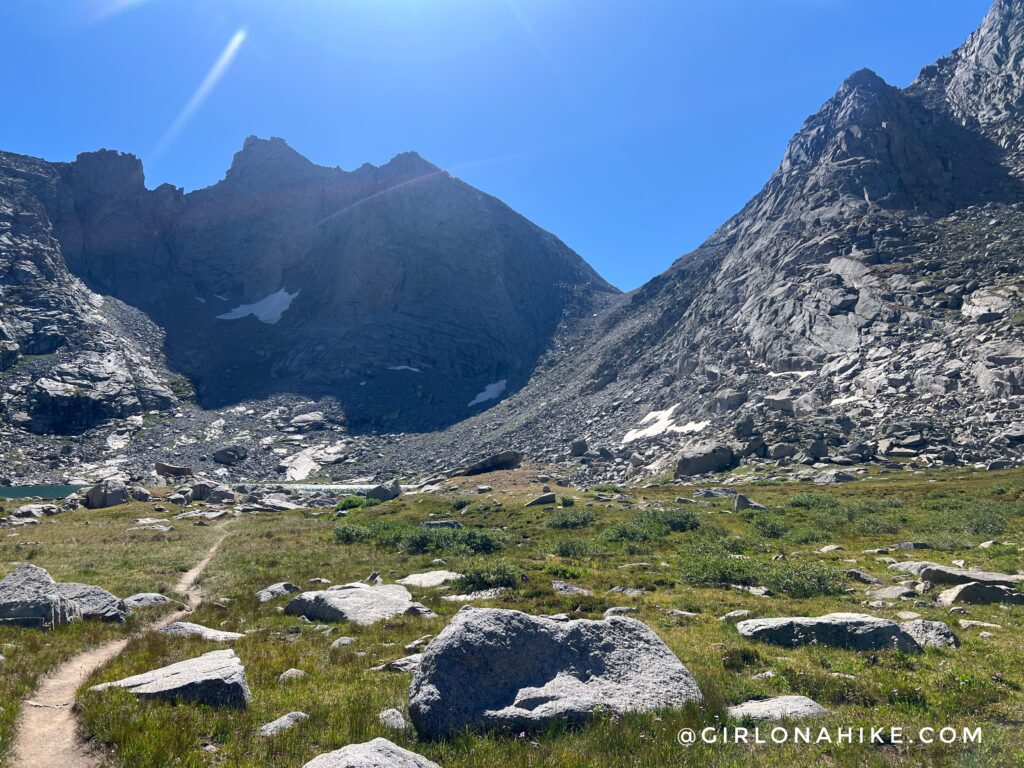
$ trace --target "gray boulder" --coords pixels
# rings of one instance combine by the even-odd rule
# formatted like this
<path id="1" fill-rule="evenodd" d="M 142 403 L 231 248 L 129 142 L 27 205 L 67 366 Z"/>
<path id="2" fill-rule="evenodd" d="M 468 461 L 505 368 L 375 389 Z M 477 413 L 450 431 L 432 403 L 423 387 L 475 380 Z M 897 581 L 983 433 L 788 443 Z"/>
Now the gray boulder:
<path id="1" fill-rule="evenodd" d="M 83 619 L 97 619 L 105 621 L 124 622 L 130 614 L 130 609 L 124 602 L 106 590 L 96 586 L 76 583 L 64 583 L 56 585 L 57 592 L 64 597 L 77 605 Z"/>
<path id="2" fill-rule="evenodd" d="M 414 653 L 412 654 L 371 668 L 372 671 L 403 672 L 413 672 L 418 668 L 422 660 L 422 653 Z"/>
<path id="3" fill-rule="evenodd" d="M 534 498 L 525 504 L 525 507 L 542 506 L 556 503 L 557 497 L 554 492 L 547 492 L 549 493 L 544 493 Z"/>
<path id="4" fill-rule="evenodd" d="M 422 588 L 426 588 L 439 587 L 447 582 L 456 580 L 461 578 L 462 574 L 456 572 L 445 570 L 436 570 L 419 573 L 415 573 L 396 581 L 397 584 Z"/>
<path id="5" fill-rule="evenodd" d="M 155 472 L 159 475 L 165 477 L 181 477 L 192 476 L 194 472 L 192 468 L 174 465 L 158 461 L 154 463 Z"/>
<path id="6" fill-rule="evenodd" d="M 637 620 L 616 616 L 602 621 L 580 620 L 559 621 L 509 610 L 464 608 L 428 646 L 410 687 L 409 714 L 420 736 L 439 739 L 463 729 L 537 728 L 555 719 L 580 723 L 598 710 L 619 713 L 677 707 L 702 700 L 701 692 L 690 673 L 653 631 Z"/>
<path id="7" fill-rule="evenodd" d="M 371 584 L 356 582 L 320 591 L 303 592 L 291 600 L 285 607 L 285 614 L 305 616 L 311 620 L 328 621 L 349 621 L 362 625 L 368 625 L 400 615 L 407 614 L 432 615 L 426 608 L 412 600 L 411 592 L 399 585 Z"/>
<path id="8" fill-rule="evenodd" d="M 893 600 L 911 598 L 917 596 L 913 589 L 897 585 L 890 585 L 867 590 L 867 595 L 873 599 L 882 600 Z"/>
<path id="9" fill-rule="evenodd" d="M 197 624 L 189 622 L 174 622 L 158 630 L 163 634 L 178 636 L 193 636 L 213 642 L 230 642 L 244 637 L 243 633 L 232 632 L 213 629 Z"/>
<path id="10" fill-rule="evenodd" d="M 1010 587 L 1015 587 L 1024 583 L 1024 576 L 1007 574 L 995 572 L 979 571 L 936 565 L 932 564 L 922 569 L 919 575 L 921 580 L 930 582 L 934 584 L 950 584 L 954 585 L 975 582 L 990 585 L 998 585 Z"/>
<path id="11" fill-rule="evenodd" d="M 261 726 L 258 732 L 261 737 L 270 737 L 279 733 L 293 729 L 301 722 L 309 718 L 306 713 L 299 711 L 294 711 Z"/>
<path id="12" fill-rule="evenodd" d="M 248 450 L 244 446 L 238 445 L 228 445 L 220 448 L 214 451 L 213 458 L 215 462 L 226 465 L 232 465 L 247 458 L 248 454 Z"/>
<path id="13" fill-rule="evenodd" d="M 155 670 L 116 681 L 93 686 L 90 690 L 100 691 L 113 687 L 123 688 L 143 699 L 159 699 L 177 703 L 195 703 L 213 706 L 245 708 L 251 699 L 244 668 L 233 650 L 218 650 Z"/>
<path id="14" fill-rule="evenodd" d="M 858 650 L 872 650 L 895 649 L 907 652 L 914 652 L 920 650 L 918 643 L 894 621 L 865 614 L 849 613 L 836 613 L 815 617 L 758 618 L 741 621 L 736 626 L 741 636 L 785 646 L 794 646 L 815 643 L 822 645 Z"/>
<path id="15" fill-rule="evenodd" d="M 753 501 L 746 496 L 742 494 L 737 493 L 733 500 L 733 511 L 738 512 L 749 509 L 758 510 L 763 510 L 767 507 Z"/>
<path id="16" fill-rule="evenodd" d="M 1024 603 L 1024 596 L 1019 591 L 1003 585 L 978 582 L 969 582 L 949 588 L 940 593 L 936 601 L 939 605 L 948 606 L 959 604 L 987 604 L 994 603 L 1017 604 Z"/>
<path id="17" fill-rule="evenodd" d="M 397 730 L 402 730 L 406 729 L 408 725 L 401 711 L 395 708 L 390 708 L 381 711 L 378 715 L 378 722 L 385 727 Z"/>
<path id="18" fill-rule="evenodd" d="M 748 701 L 736 706 L 729 707 L 727 711 L 729 717 L 737 720 L 750 719 L 757 721 L 772 721 L 793 720 L 826 715 L 829 711 L 808 697 L 800 695 L 784 695 L 768 699 Z"/>
<path id="19" fill-rule="evenodd" d="M 389 501 L 399 497 L 402 492 L 401 486 L 397 478 L 388 483 L 378 485 L 366 491 L 367 498 L 374 499 L 380 501 Z"/>
<path id="20" fill-rule="evenodd" d="M 255 595 L 260 603 L 265 603 L 283 595 L 301 592 L 301 588 L 289 582 L 280 582 L 269 586 L 255 593 Z"/>
<path id="21" fill-rule="evenodd" d="M 506 450 L 489 456 L 466 467 L 456 474 L 464 476 L 470 476 L 497 471 L 510 470 L 519 467 L 524 457 L 523 453 L 511 450 Z"/>
<path id="22" fill-rule="evenodd" d="M 0 626 L 9 625 L 38 628 L 50 628 L 80 620 L 82 615 L 77 604 L 59 593 L 57 585 L 45 570 L 30 564 L 24 564 L 0 581 Z"/>
<path id="23" fill-rule="evenodd" d="M 676 460 L 675 477 L 681 478 L 713 472 L 719 472 L 732 468 L 736 463 L 736 458 L 732 448 L 726 445 L 706 443 L 689 448 L 680 453 Z"/>
<path id="24" fill-rule="evenodd" d="M 100 509 L 127 503 L 130 498 L 127 487 L 122 480 L 115 478 L 108 478 L 84 492 L 84 506 L 89 509 Z"/>
<path id="25" fill-rule="evenodd" d="M 160 593 L 137 593 L 123 599 L 123 601 L 130 610 L 150 608 L 178 602 Z"/>
<path id="26" fill-rule="evenodd" d="M 956 647 L 959 643 L 949 627 L 943 622 L 917 619 L 900 623 L 901 629 L 914 639 L 921 648 L 947 648 Z"/>
<path id="27" fill-rule="evenodd" d="M 353 744 L 332 752 L 323 754 L 304 764 L 303 768 L 440 768 L 439 765 L 417 754 L 404 749 L 383 738 L 377 738 L 361 744 Z"/>

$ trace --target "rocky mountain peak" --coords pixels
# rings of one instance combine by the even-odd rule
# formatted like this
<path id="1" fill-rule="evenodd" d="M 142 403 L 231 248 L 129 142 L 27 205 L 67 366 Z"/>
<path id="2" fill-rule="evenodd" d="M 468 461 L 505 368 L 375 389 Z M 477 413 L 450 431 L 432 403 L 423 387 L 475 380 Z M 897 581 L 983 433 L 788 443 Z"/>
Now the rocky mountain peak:
<path id="1" fill-rule="evenodd" d="M 76 187 L 96 196 L 113 197 L 122 197 L 128 195 L 136 195 L 145 191 L 145 179 L 142 161 L 136 155 L 105 149 L 90 152 L 80 153 L 68 169 Z"/>
<path id="2" fill-rule="evenodd" d="M 1021 115 L 1024 104 L 1024 0 L 996 0 L 980 27 L 955 51 L 924 69 L 909 90 L 934 106 L 943 106 L 962 122 L 989 128 L 1000 138 L 1004 148 L 1010 146 L 1005 140 L 1010 131 L 999 131 L 998 126 Z"/>
<path id="3" fill-rule="evenodd" d="M 415 151 L 406 151 L 398 154 L 387 163 L 379 168 L 382 175 L 386 176 L 406 178 L 412 178 L 434 174 L 441 172 L 439 168 L 425 159 Z"/>
<path id="4" fill-rule="evenodd" d="M 242 149 L 235 153 L 232 163 L 226 174 L 226 181 L 261 180 L 285 181 L 309 177 L 318 171 L 326 170 L 317 166 L 287 144 L 284 139 L 277 137 L 263 139 L 256 136 L 250 136 L 245 139 Z"/>

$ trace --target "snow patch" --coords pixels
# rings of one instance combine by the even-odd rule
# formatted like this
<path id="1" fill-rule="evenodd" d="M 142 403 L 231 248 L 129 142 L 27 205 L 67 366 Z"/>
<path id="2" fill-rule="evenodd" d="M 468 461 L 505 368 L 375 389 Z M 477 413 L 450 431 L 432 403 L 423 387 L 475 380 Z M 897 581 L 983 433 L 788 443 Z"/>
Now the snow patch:
<path id="1" fill-rule="evenodd" d="M 707 421 L 697 422 L 691 421 L 679 426 L 675 422 L 674 414 L 679 405 L 674 405 L 666 410 L 654 411 L 646 415 L 640 422 L 638 427 L 627 432 L 622 441 L 624 444 L 643 438 L 652 437 L 669 432 L 683 434 L 695 434 L 704 430 L 711 423 Z"/>
<path id="2" fill-rule="evenodd" d="M 856 402 L 861 402 L 866 404 L 866 400 L 860 395 L 852 395 L 833 399 L 828 406 L 833 407 Z"/>
<path id="3" fill-rule="evenodd" d="M 472 407 L 481 403 L 499 398 L 505 390 L 507 386 L 507 380 L 503 379 L 488 385 L 469 402 L 467 407 Z"/>
<path id="4" fill-rule="evenodd" d="M 421 373 L 421 369 L 405 365 L 401 365 L 399 366 L 390 366 L 387 370 L 396 371 L 408 371 L 416 373 Z"/>
<path id="5" fill-rule="evenodd" d="M 787 376 L 796 376 L 799 381 L 810 376 L 814 375 L 819 372 L 815 370 L 810 371 L 797 371 L 775 372 L 768 372 L 767 376 L 771 378 L 775 378 Z"/>
<path id="6" fill-rule="evenodd" d="M 283 314 L 290 306 L 293 300 L 299 295 L 300 290 L 292 294 L 283 288 L 254 303 L 241 305 L 223 314 L 217 316 L 217 319 L 228 320 L 236 320 L 252 315 L 262 322 L 269 324 L 276 324 L 281 318 Z"/>

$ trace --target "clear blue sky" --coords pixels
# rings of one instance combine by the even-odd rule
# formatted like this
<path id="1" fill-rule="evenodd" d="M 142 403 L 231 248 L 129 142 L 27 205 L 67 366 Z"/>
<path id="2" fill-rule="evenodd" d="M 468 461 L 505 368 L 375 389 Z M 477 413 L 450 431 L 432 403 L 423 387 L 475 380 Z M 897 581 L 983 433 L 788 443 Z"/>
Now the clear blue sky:
<path id="1" fill-rule="evenodd" d="M 693 248 L 757 191 L 778 162 L 789 138 L 852 71 L 867 65 L 895 85 L 907 85 L 922 66 L 956 47 L 982 19 L 990 0 L 1 0 L 0 148 L 61 161 L 103 146 L 141 155 L 150 187 L 166 181 L 192 190 L 220 179 L 246 135 L 280 136 L 315 162 L 349 169 L 411 149 L 505 202 L 568 243 L 617 286 L 632 290 Z"/>

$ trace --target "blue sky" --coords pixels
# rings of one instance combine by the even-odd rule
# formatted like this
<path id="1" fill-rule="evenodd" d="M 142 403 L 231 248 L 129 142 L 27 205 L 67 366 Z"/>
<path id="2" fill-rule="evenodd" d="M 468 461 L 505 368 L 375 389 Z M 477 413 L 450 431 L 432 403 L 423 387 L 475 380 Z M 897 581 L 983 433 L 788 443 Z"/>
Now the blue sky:
<path id="1" fill-rule="evenodd" d="M 0 5 L 0 73 L 0 148 L 62 161 L 99 146 L 133 152 L 144 159 L 149 187 L 166 181 L 192 190 L 218 181 L 246 135 L 280 136 L 315 162 L 349 169 L 411 149 L 506 203 L 567 242 L 612 282 L 625 290 L 639 286 L 698 244 L 760 188 L 776 165 L 789 138 L 852 71 L 867 65 L 895 85 L 907 85 L 922 66 L 955 48 L 982 19 L 990 0 L 4 0 Z"/>

